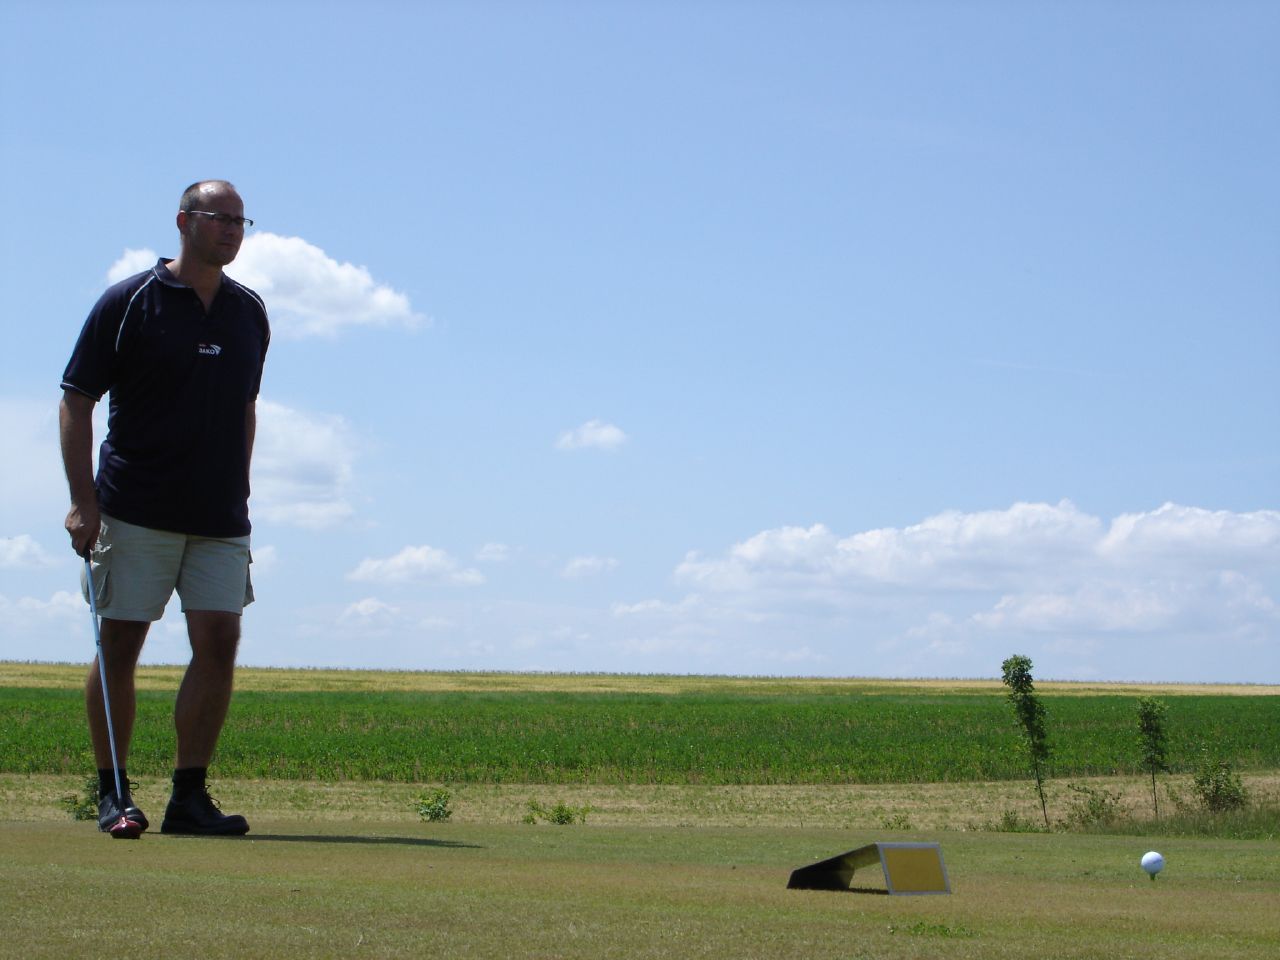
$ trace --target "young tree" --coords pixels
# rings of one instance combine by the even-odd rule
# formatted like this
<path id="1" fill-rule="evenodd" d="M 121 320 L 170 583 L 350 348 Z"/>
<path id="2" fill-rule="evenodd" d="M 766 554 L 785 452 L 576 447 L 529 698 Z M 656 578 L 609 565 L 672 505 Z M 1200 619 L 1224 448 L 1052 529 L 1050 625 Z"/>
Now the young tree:
<path id="1" fill-rule="evenodd" d="M 1046 828 L 1050 826 L 1044 789 L 1045 770 L 1050 754 L 1045 727 L 1045 713 L 1043 705 L 1035 693 L 1031 671 L 1033 662 L 1025 656 L 1015 655 L 1005 660 L 1002 665 L 1004 683 L 1009 689 L 1007 697 L 1014 708 L 1017 721 L 1022 729 L 1036 784 Z"/>
<path id="2" fill-rule="evenodd" d="M 1152 787 L 1153 804 L 1156 819 L 1159 820 L 1158 800 L 1156 776 L 1158 772 L 1168 772 L 1167 755 L 1167 737 L 1163 722 L 1168 709 L 1165 703 L 1153 697 L 1143 697 L 1138 700 L 1138 713 L 1139 743 L 1142 767 L 1150 772 Z"/>

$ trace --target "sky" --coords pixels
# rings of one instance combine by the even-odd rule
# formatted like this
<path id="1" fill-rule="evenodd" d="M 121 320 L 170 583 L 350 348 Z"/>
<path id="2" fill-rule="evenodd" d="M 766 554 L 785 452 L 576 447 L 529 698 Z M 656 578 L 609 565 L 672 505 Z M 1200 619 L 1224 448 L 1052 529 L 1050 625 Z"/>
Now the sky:
<path id="1" fill-rule="evenodd" d="M 89 661 L 94 638 L 63 521 L 69 504 L 55 427 L 60 378 L 86 314 L 107 284 L 178 252 L 174 215 L 183 187 L 200 178 L 233 180 L 256 222 L 228 273 L 264 296 L 272 326 L 252 474 L 254 604 L 244 614 L 240 663 L 265 666 L 880 677 L 996 677 L 1006 656 L 1028 655 L 1041 679 L 1280 683 L 1280 5 L 1263 2 L 457 2 L 88 3 L 0 2 L 0 160 L 6 185 L 0 240 L 0 427 L 0 660 Z M 144 663 L 184 663 L 190 652 L 176 598 L 148 638 Z"/>

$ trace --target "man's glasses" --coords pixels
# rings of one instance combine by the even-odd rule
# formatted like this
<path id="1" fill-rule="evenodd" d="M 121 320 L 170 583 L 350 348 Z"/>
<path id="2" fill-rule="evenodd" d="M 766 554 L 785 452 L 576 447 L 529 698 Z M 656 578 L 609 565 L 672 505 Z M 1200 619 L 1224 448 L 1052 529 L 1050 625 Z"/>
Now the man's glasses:
<path id="1" fill-rule="evenodd" d="M 254 220 L 243 217 L 235 216 L 224 213 L 220 213 L 196 210 L 190 210 L 185 212 L 210 218 L 220 226 L 234 225 L 242 228 L 254 226 Z"/>

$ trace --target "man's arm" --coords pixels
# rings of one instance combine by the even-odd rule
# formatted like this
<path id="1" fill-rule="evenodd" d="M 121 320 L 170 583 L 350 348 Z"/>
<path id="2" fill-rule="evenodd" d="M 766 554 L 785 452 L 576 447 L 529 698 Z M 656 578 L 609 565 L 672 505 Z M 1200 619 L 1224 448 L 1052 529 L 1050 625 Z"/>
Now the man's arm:
<path id="1" fill-rule="evenodd" d="M 246 441 L 247 445 L 246 458 L 246 466 L 251 462 L 256 431 L 256 401 L 250 401 L 246 407 Z"/>
<path id="2" fill-rule="evenodd" d="M 59 406 L 60 445 L 71 498 L 71 507 L 64 524 L 70 536 L 72 547 L 79 556 L 88 557 L 97 539 L 101 521 L 92 471 L 92 457 L 93 437 L 92 415 L 96 400 L 72 390 L 65 390 Z"/>

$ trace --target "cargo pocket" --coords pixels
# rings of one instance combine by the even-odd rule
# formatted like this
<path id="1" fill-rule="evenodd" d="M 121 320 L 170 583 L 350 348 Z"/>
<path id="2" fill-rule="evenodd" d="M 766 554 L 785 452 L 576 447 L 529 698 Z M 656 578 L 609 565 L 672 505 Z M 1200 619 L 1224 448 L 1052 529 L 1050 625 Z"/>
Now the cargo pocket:
<path id="1" fill-rule="evenodd" d="M 243 606 L 247 606 L 254 602 L 255 597 L 251 577 L 251 568 L 253 561 L 251 549 L 248 553 L 248 563 L 246 566 L 246 580 Z"/>
<path id="2" fill-rule="evenodd" d="M 110 571 L 111 551 L 109 546 L 105 547 L 100 543 L 94 546 L 90 561 L 95 592 L 94 603 L 99 610 L 108 605 L 111 594 L 111 580 Z M 85 569 L 82 565 L 80 575 L 82 594 L 87 604 L 89 602 L 88 577 Z"/>

